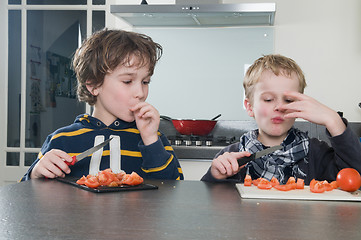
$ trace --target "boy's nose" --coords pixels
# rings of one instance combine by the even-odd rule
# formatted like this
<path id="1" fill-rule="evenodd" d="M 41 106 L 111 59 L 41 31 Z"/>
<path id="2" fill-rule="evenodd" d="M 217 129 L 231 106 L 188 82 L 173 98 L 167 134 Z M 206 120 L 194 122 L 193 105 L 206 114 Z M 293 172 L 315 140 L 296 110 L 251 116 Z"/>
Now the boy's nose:
<path id="1" fill-rule="evenodd" d="M 274 108 L 274 111 L 280 112 L 284 112 L 285 111 L 281 109 L 282 103 L 277 103 Z"/>
<path id="2" fill-rule="evenodd" d="M 144 98 L 145 95 L 144 90 L 142 87 L 137 87 L 135 90 L 134 94 L 135 98 L 141 99 Z"/>

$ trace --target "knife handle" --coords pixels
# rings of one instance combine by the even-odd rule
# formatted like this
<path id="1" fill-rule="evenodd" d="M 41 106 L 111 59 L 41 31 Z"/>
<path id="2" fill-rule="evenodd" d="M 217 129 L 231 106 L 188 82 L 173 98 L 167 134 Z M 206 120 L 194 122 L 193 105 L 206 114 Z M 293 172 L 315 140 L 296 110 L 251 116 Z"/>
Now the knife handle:
<path id="1" fill-rule="evenodd" d="M 237 160 L 240 167 L 241 166 L 242 166 L 251 161 L 255 160 L 255 154 L 251 154 L 251 155 L 247 157 L 243 157 Z"/>
<path id="2" fill-rule="evenodd" d="M 76 156 L 73 156 L 72 158 L 72 162 L 65 161 L 65 163 L 69 166 L 73 166 L 77 161 Z"/>

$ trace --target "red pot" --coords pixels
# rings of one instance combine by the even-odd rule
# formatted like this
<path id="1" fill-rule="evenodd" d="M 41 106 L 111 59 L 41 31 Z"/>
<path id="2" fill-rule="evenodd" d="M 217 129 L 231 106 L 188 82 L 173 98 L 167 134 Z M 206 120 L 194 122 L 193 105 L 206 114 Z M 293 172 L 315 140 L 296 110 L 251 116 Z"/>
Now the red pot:
<path id="1" fill-rule="evenodd" d="M 209 134 L 214 128 L 217 122 L 216 120 L 176 120 L 172 119 L 172 122 L 174 126 L 179 133 L 183 135 L 190 135 L 205 136 Z"/>
<path id="2" fill-rule="evenodd" d="M 214 128 L 217 122 L 216 120 L 202 120 L 182 119 L 172 119 L 169 117 L 165 116 L 161 116 L 161 118 L 170 121 L 172 121 L 173 125 L 178 132 L 183 135 L 190 135 L 205 136 L 209 134 Z M 218 118 L 221 114 L 217 115 L 214 119 Z"/>

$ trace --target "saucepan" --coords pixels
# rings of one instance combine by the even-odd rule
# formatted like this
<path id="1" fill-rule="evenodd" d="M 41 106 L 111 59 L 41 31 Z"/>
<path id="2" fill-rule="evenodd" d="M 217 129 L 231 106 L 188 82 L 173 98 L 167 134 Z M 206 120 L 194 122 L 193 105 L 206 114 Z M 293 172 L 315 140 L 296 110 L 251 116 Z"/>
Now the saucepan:
<path id="1" fill-rule="evenodd" d="M 178 132 L 183 135 L 188 135 L 205 136 L 209 134 L 214 128 L 217 122 L 216 119 L 218 119 L 221 115 L 222 114 L 218 114 L 218 115 L 210 120 L 204 120 L 184 119 L 173 119 L 167 116 L 161 115 L 160 117 L 165 120 L 172 121 L 173 125 Z"/>

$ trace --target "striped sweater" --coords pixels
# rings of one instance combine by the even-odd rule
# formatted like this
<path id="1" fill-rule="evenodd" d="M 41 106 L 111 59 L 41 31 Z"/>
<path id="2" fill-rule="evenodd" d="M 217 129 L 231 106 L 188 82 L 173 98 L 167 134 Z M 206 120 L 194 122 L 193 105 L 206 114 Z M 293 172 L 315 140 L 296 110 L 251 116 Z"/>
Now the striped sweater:
<path id="1" fill-rule="evenodd" d="M 73 124 L 59 129 L 48 136 L 41 149 L 37 158 L 24 176 L 21 181 L 29 180 L 32 169 L 45 154 L 52 149 L 59 149 L 65 151 L 71 156 L 77 155 L 82 152 L 98 144 L 111 137 L 114 138 L 103 149 L 87 157 L 70 167 L 71 171 L 70 176 L 75 176 L 79 177 L 90 174 L 96 174 L 98 171 L 110 168 L 115 172 L 123 170 L 127 173 L 136 172 L 145 179 L 171 179 L 184 180 L 183 174 L 178 160 L 174 154 L 174 152 L 167 139 L 162 133 L 158 132 L 159 137 L 157 142 L 147 146 L 143 144 L 140 134 L 135 122 L 126 122 L 118 119 L 108 126 L 107 126 L 99 120 L 86 114 L 78 115 Z"/>

